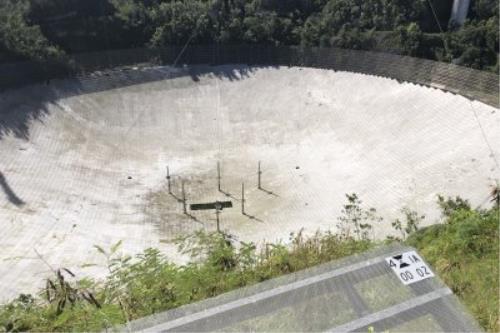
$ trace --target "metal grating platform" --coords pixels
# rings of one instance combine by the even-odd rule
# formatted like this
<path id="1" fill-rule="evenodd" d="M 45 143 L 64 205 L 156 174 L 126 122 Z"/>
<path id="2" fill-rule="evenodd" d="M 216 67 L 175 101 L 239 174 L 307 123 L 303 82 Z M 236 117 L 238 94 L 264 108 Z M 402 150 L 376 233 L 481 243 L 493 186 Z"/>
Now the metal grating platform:
<path id="1" fill-rule="evenodd" d="M 372 329 L 376 331 L 405 332 L 425 331 L 464 332 L 482 331 L 449 289 L 433 274 L 432 270 L 412 248 L 394 245 L 377 248 L 370 252 L 340 260 L 237 290 L 203 301 L 132 322 L 118 331 L 165 331 L 188 332 L 211 331 L 230 332 L 253 331 L 298 331 L 367 332 Z"/>

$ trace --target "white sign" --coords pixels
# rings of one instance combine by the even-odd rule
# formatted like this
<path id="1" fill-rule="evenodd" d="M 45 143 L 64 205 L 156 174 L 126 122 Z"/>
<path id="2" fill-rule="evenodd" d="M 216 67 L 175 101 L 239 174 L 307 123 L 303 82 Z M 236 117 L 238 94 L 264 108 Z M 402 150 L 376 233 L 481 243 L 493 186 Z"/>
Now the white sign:
<path id="1" fill-rule="evenodd" d="M 392 256 L 385 259 L 387 263 L 404 285 L 408 285 L 434 276 L 433 272 L 429 268 L 418 254 L 414 251 L 410 251 L 404 253 Z"/>

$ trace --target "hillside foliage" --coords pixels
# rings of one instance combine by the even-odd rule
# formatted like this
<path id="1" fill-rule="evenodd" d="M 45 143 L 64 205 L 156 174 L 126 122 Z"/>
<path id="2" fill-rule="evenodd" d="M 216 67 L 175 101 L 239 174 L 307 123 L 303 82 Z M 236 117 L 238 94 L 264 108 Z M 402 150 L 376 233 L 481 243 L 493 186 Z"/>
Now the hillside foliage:
<path id="1" fill-rule="evenodd" d="M 179 250 L 191 257 L 190 263 L 179 265 L 170 262 L 158 249 L 148 249 L 134 257 L 120 255 L 120 242 L 108 249 L 95 246 L 107 261 L 108 277 L 104 280 L 94 280 L 75 276 L 70 270 L 64 268 L 54 271 L 53 277 L 47 279 L 45 288 L 37 295 L 23 294 L 7 304 L 0 306 L 0 331 L 16 332 L 23 331 L 97 331 L 145 316 L 211 297 L 238 288 L 250 285 L 326 262 L 365 251 L 382 243 L 370 238 L 370 228 L 363 225 L 374 223 L 373 229 L 380 220 L 373 208 L 364 208 L 360 199 L 354 194 L 349 194 L 342 215 L 337 219 L 342 233 L 320 232 L 307 237 L 300 233 L 290 235 L 289 244 L 265 244 L 261 248 L 252 243 L 236 242 L 230 234 L 200 232 L 178 239 Z M 416 247 L 439 275 L 469 309 L 484 329 L 493 332 L 499 331 L 499 208 L 483 209 L 473 209 L 467 201 L 459 198 L 440 198 L 438 202 L 443 212 L 443 223 L 424 228 L 419 226 L 424 217 L 406 208 L 402 208 L 402 218 L 393 222 L 397 234 L 384 242 L 398 241 Z"/>
<path id="2" fill-rule="evenodd" d="M 21 59 L 36 59 L 58 58 L 65 54 L 109 49 L 151 47 L 192 44 L 219 44 L 252 43 L 278 45 L 332 46 L 346 48 L 382 51 L 457 63 L 479 69 L 498 70 L 499 30 L 498 0 L 472 0 L 469 18 L 462 28 L 449 20 L 452 0 L 203 0 L 1 0 L 0 5 L 0 62 Z"/>

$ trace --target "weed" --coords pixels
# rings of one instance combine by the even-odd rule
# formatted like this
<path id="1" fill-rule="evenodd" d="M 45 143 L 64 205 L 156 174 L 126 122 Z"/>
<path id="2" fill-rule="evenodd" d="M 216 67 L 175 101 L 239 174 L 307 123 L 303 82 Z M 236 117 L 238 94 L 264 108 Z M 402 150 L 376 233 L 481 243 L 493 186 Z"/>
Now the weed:
<path id="1" fill-rule="evenodd" d="M 357 240 L 365 240 L 369 238 L 373 223 L 382 221 L 381 217 L 377 216 L 375 208 L 364 209 L 362 206 L 362 202 L 356 194 L 352 193 L 353 194 L 346 194 L 346 196 L 348 203 L 343 206 L 342 215 L 338 219 L 339 223 L 337 225 L 342 236 L 349 238 L 351 233 L 351 228 L 354 228 L 353 232 Z"/>
<path id="2" fill-rule="evenodd" d="M 415 211 L 410 210 L 407 206 L 400 210 L 403 214 L 405 219 L 403 220 L 397 219 L 391 223 L 392 227 L 402 236 L 398 237 L 389 236 L 388 239 L 393 240 L 406 240 L 407 236 L 417 231 L 421 223 L 425 217 L 425 215 L 420 215 Z"/>
<path id="3" fill-rule="evenodd" d="M 280 243 L 269 243 L 259 247 L 252 243 L 239 242 L 229 234 L 200 232 L 177 239 L 176 242 L 182 252 L 191 256 L 192 260 L 184 265 L 172 264 L 158 249 L 148 249 L 134 257 L 124 256 L 119 253 L 121 242 L 114 244 L 108 251 L 96 245 L 96 250 L 105 257 L 108 276 L 103 282 L 86 279 L 75 280 L 71 271 L 63 269 L 54 270 L 55 276 L 47 281 L 47 287 L 37 296 L 23 294 L 12 301 L 0 307 L 0 331 L 98 331 L 142 317 L 220 294 L 238 288 L 336 259 L 366 251 L 378 243 L 369 238 L 370 227 L 364 226 L 380 220 L 374 209 L 364 209 L 357 195 L 351 194 L 339 220 L 341 233 L 319 232 L 306 237 L 302 231 L 291 234 L 288 245 Z M 406 243 L 419 249 L 420 253 L 433 265 L 437 273 L 469 308 L 484 329 L 498 332 L 498 276 L 499 272 L 498 263 L 498 207 L 487 210 L 472 209 L 466 200 L 440 197 L 438 204 L 442 208 L 446 223 L 422 228 L 418 228 L 423 217 L 406 208 L 402 210 L 405 219 L 395 224 Z"/>

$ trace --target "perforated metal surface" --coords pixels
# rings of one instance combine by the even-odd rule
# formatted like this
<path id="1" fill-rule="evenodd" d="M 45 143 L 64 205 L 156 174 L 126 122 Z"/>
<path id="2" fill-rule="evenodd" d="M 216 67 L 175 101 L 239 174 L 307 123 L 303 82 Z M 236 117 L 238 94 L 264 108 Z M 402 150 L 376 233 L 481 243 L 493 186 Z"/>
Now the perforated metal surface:
<path id="1" fill-rule="evenodd" d="M 72 60 L 76 67 L 70 72 L 89 73 L 98 70 L 105 70 L 115 67 L 154 64 L 173 65 L 177 60 L 177 64 L 233 64 L 302 66 L 324 68 L 381 76 L 425 85 L 463 95 L 497 107 L 499 106 L 498 74 L 446 63 L 386 53 L 334 48 L 309 48 L 284 46 L 244 45 L 212 45 L 198 46 L 192 45 L 184 50 L 178 45 L 155 50 L 147 49 L 109 50 L 105 52 L 95 52 L 72 55 Z M 40 67 L 37 62 L 0 64 L 0 72 L 7 74 L 0 76 L 0 89 L 41 81 L 47 77 L 53 78 L 71 75 L 60 71 L 62 66 L 53 68 L 46 66 Z"/>
<path id="2" fill-rule="evenodd" d="M 351 257 L 221 295 L 215 298 L 186 306 L 133 322 L 119 330 L 142 331 L 180 331 L 184 332 L 205 331 L 237 332 L 242 331 L 324 331 L 342 332 L 351 331 L 368 332 L 369 330 L 398 332 L 403 331 L 426 331 L 463 332 L 480 331 L 479 327 L 449 289 L 435 276 L 405 286 L 386 261 L 385 258 L 409 251 L 414 249 L 395 245 L 380 248 L 364 254 Z"/>

